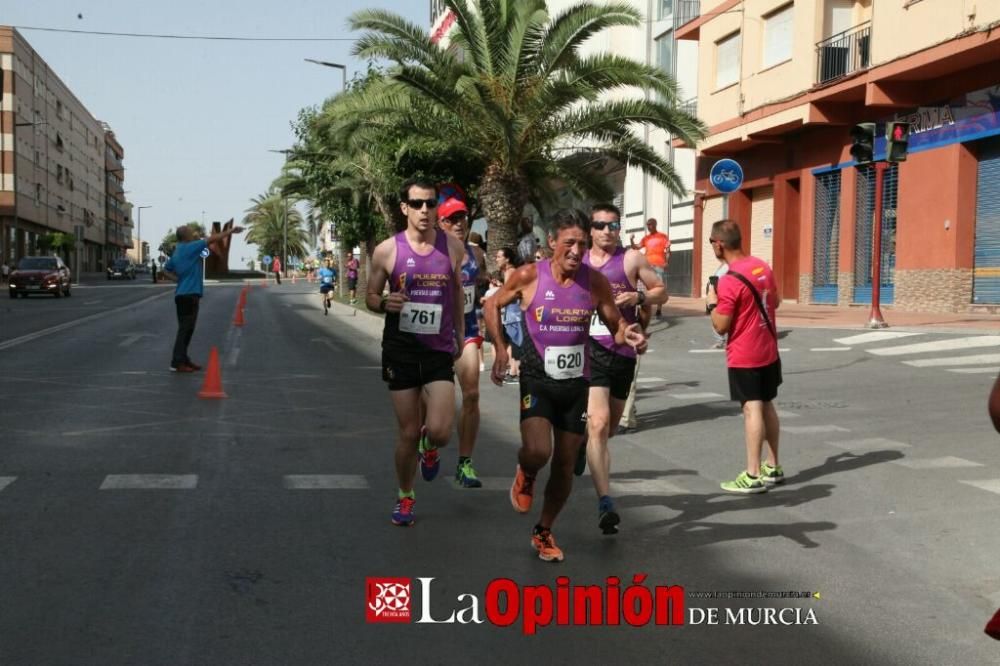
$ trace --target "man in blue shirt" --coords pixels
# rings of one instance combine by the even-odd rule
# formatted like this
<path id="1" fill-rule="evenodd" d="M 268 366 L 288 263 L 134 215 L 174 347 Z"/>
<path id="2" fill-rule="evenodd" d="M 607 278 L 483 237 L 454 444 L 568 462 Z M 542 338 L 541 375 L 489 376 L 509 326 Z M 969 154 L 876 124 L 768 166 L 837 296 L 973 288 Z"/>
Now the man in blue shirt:
<path id="1" fill-rule="evenodd" d="M 320 281 L 320 292 L 323 298 L 324 310 L 324 315 L 328 315 L 328 312 L 337 275 L 333 265 L 332 259 L 327 258 L 324 268 L 319 269 L 318 274 Z"/>
<path id="2" fill-rule="evenodd" d="M 211 245 L 234 233 L 240 233 L 244 229 L 235 226 L 218 233 L 210 235 L 207 240 L 198 238 L 195 230 L 187 225 L 178 227 L 177 234 L 178 243 L 173 253 L 163 268 L 163 277 L 176 281 L 175 298 L 178 326 L 170 368 L 171 372 L 188 373 L 200 370 L 201 366 L 192 362 L 188 356 L 188 349 L 196 324 L 200 301 L 203 291 L 203 267 L 201 253 Z"/>

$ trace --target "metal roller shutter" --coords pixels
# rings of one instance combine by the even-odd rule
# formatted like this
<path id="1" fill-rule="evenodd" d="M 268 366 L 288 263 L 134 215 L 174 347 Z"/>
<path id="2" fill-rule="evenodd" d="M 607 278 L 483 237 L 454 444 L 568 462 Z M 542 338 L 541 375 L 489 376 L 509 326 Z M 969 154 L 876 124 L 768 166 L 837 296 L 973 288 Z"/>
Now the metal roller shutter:
<path id="1" fill-rule="evenodd" d="M 704 199 L 703 219 L 701 233 L 702 238 L 698 240 L 700 248 L 695 246 L 694 251 L 701 252 L 702 259 L 701 266 L 701 275 L 697 276 L 699 288 L 702 294 L 709 277 L 714 274 L 720 263 L 708 241 L 713 223 L 722 219 L 722 196 L 717 196 Z"/>
<path id="2" fill-rule="evenodd" d="M 841 172 L 838 170 L 816 175 L 816 182 L 814 224 L 812 302 L 834 304 L 838 303 L 838 286 L 837 282 L 839 249 L 839 206 L 841 186 Z"/>
<path id="3" fill-rule="evenodd" d="M 760 187 L 753 190 L 752 200 L 750 254 L 763 260 L 773 267 L 773 231 L 774 225 L 773 212 L 774 186 Z"/>
<path id="4" fill-rule="evenodd" d="M 855 251 L 853 303 L 870 303 L 872 286 L 872 264 L 875 188 L 875 165 L 868 165 L 857 170 L 857 179 L 855 215 Z M 898 164 L 890 164 L 883 176 L 883 203 L 880 304 L 890 304 L 894 303 L 894 284 L 896 257 L 896 249 L 898 186 Z"/>
<path id="5" fill-rule="evenodd" d="M 981 152 L 978 169 L 974 280 L 973 287 L 973 303 L 994 304 L 1000 303 L 1000 142 L 990 142 L 994 144 Z"/>

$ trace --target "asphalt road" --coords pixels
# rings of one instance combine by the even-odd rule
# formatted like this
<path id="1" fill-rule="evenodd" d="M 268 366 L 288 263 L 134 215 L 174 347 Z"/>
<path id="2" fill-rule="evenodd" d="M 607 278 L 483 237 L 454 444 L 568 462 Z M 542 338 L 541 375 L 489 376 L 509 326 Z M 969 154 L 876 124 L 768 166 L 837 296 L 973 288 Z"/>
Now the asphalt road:
<path id="1" fill-rule="evenodd" d="M 981 632 L 999 602 L 1000 441 L 984 413 L 1000 338 L 931 334 L 851 340 L 866 331 L 783 330 L 785 382 L 780 396 L 786 485 L 763 496 L 727 496 L 717 486 L 743 466 L 742 430 L 737 408 L 729 401 L 722 354 L 711 351 L 707 320 L 684 316 L 658 322 L 639 388 L 640 432 L 613 440 L 613 479 L 624 519 L 621 534 L 604 538 L 596 528 L 596 503 L 589 477 L 581 478 L 554 532 L 567 558 L 558 566 L 538 561 L 528 543 L 533 518 L 512 512 L 506 491 L 516 463 L 518 387 L 482 385 L 484 421 L 475 459 L 486 488 L 460 491 L 450 483 L 455 443 L 443 454 L 442 477 L 430 484 L 418 481 L 417 524 L 411 530 L 392 527 L 394 422 L 378 367 L 378 319 L 339 306 L 325 318 L 310 284 L 252 287 L 243 329 L 231 326 L 238 286 L 209 286 L 192 348 L 194 359 L 204 361 L 213 345 L 220 349 L 225 400 L 198 400 L 202 376 L 166 372 L 176 323 L 168 291 L 139 283 L 75 289 L 72 299 L 9 301 L 0 315 L 0 664 L 268 664 L 513 663 L 540 659 L 557 663 L 996 663 L 1000 646 Z M 616 575 L 624 592 L 638 573 L 648 585 L 682 585 L 687 592 L 685 626 L 543 626 L 527 637 L 520 626 L 494 627 L 485 613 L 486 589 L 496 579 L 554 587 L 559 575 L 577 585 L 601 585 Z M 413 623 L 366 623 L 366 577 L 410 578 Z M 725 624 L 727 612 L 763 608 L 811 610 L 817 625 Z M 818 591 L 819 599 L 704 599 L 694 592 Z M 481 624 L 418 624 L 425 602 L 436 621 L 472 603 L 465 593 L 479 598 Z M 691 624 L 693 609 L 721 608 L 719 625 Z M 435 578 L 426 596 L 417 578 Z"/>

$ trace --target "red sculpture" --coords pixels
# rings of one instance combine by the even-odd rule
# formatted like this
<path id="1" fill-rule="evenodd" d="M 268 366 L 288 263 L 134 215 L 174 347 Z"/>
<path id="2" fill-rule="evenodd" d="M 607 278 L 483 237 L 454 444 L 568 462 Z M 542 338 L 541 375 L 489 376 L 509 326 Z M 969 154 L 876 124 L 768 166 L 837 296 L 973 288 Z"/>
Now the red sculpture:
<path id="1" fill-rule="evenodd" d="M 227 235 L 219 241 L 211 243 L 209 246 L 211 253 L 206 260 L 206 274 L 224 274 L 229 272 L 229 253 L 232 237 L 231 235 Z M 232 218 L 222 226 L 218 221 L 212 223 L 211 234 L 216 234 L 229 229 L 234 226 L 234 221 Z"/>

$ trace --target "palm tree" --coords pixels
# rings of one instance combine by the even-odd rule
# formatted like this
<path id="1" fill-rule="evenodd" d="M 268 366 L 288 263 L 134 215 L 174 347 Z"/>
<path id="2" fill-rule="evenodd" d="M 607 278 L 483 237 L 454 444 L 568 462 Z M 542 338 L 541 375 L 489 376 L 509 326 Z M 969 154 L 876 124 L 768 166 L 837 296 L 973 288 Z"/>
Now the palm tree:
<path id="1" fill-rule="evenodd" d="M 257 244 L 258 248 L 258 257 L 268 254 L 281 256 L 287 262 L 285 247 L 286 231 L 285 226 L 287 220 L 287 255 L 303 257 L 306 253 L 307 235 L 302 226 L 302 216 L 295 207 L 295 200 L 284 196 L 279 188 L 273 185 L 266 192 L 254 198 L 243 219 L 243 225 L 248 228 L 245 242 Z"/>
<path id="2" fill-rule="evenodd" d="M 640 26 L 644 17 L 628 4 L 582 2 L 552 17 L 544 0 L 441 0 L 456 17 L 451 39 L 463 56 L 433 43 L 424 28 L 388 11 L 374 10 L 357 11 L 349 20 L 353 29 L 366 31 L 355 44 L 354 54 L 367 58 L 385 58 L 397 64 L 387 84 L 367 90 L 353 111 L 362 125 L 375 132 L 391 129 L 446 145 L 455 145 L 486 164 L 478 196 L 489 226 L 490 250 L 514 243 L 524 207 L 530 199 L 538 205 L 553 182 L 560 182 L 587 198 L 606 199 L 612 194 L 598 167 L 610 160 L 642 169 L 678 195 L 685 189 L 673 166 L 635 133 L 636 126 L 646 124 L 692 144 L 705 135 L 703 123 L 680 109 L 676 81 L 659 69 L 614 54 L 580 55 L 582 44 L 600 32 L 615 26 Z M 608 95 L 626 90 L 641 94 L 623 99 Z"/>

